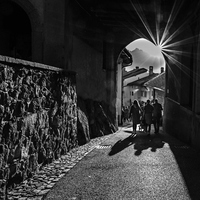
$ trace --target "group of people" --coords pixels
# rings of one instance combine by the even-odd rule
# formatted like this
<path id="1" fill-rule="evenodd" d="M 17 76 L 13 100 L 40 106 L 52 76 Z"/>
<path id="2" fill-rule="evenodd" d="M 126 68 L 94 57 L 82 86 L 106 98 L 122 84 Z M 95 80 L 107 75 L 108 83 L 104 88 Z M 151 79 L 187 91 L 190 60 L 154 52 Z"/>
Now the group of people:
<path id="1" fill-rule="evenodd" d="M 129 114 L 129 109 L 131 109 L 127 106 L 123 106 L 122 109 L 122 124 L 123 124 L 130 121 Z"/>
<path id="2" fill-rule="evenodd" d="M 154 124 L 155 132 L 155 133 L 159 133 L 159 131 L 162 115 L 162 110 L 163 110 L 162 106 L 158 101 L 156 98 L 152 104 L 150 100 L 147 100 L 146 104 L 141 106 L 140 106 L 139 102 L 136 100 L 135 99 L 130 109 L 129 116 L 132 120 L 133 126 L 133 134 L 136 134 L 137 125 L 139 124 L 143 124 L 144 128 L 144 131 L 149 135 L 151 131 L 151 124 Z"/>

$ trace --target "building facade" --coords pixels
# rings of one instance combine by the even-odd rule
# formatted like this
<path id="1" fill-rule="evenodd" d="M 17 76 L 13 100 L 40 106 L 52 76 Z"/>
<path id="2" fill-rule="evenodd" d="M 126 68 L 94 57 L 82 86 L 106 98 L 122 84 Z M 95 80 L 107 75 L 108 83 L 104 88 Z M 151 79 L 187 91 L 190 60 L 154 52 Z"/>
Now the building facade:
<path id="1" fill-rule="evenodd" d="M 145 83 L 145 85 L 149 88 L 151 88 L 153 92 L 152 93 L 153 99 L 158 99 L 158 102 L 162 104 L 163 108 L 164 107 L 165 95 L 165 75 L 166 75 L 164 71 L 161 70 L 161 74 L 160 74 L 154 78 Z"/>
<path id="2" fill-rule="evenodd" d="M 134 76 L 124 81 L 125 84 L 123 88 L 123 100 L 124 106 L 130 106 L 134 100 L 138 100 L 140 102 L 146 102 L 148 99 L 151 100 L 153 99 L 153 88 L 146 86 L 146 83 L 157 76 L 159 74 L 153 72 L 153 66 L 150 66 L 148 72 L 142 73 L 134 77 Z"/>
<path id="3" fill-rule="evenodd" d="M 137 1 L 122 1 L 118 2 L 111 0 L 105 4 L 103 1 L 84 0 L 80 1 L 61 0 L 57 1 L 53 0 L 1 0 L 0 19 L 0 40 L 1 44 L 0 51 L 1 55 L 9 56 L 46 64 L 73 71 L 77 73 L 77 93 L 84 98 L 89 98 L 100 101 L 105 101 L 109 106 L 109 110 L 113 115 L 117 123 L 117 90 L 118 86 L 117 71 L 122 69 L 117 67 L 119 56 L 123 49 L 131 42 L 144 36 L 152 42 L 152 37 L 138 17 L 138 13 L 133 8 L 132 3 L 136 5 Z M 165 42 L 163 52 L 165 58 L 166 64 L 165 113 L 163 120 L 164 131 L 177 137 L 198 149 L 200 148 L 200 72 L 199 64 L 200 46 L 199 38 L 200 28 L 199 24 L 200 18 L 200 6 L 198 1 L 176 1 L 170 0 L 161 2 L 159 16 L 162 16 L 162 20 L 158 21 L 162 38 Z M 141 7 L 148 18 L 149 27 L 153 33 L 157 30 L 155 21 L 150 19 L 157 19 L 158 12 L 149 8 L 152 2 L 140 1 Z M 170 18 L 172 10 L 177 11 L 174 19 Z M 130 23 L 130 16 L 127 14 L 131 11 L 133 15 L 133 23 Z"/>

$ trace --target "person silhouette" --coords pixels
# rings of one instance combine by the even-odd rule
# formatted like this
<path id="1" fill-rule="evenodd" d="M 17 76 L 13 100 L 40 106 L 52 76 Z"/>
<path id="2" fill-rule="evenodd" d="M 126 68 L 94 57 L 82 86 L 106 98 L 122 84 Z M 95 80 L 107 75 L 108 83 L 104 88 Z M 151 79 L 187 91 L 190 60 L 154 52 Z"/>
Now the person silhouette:
<path id="1" fill-rule="evenodd" d="M 159 131 L 162 115 L 162 111 L 163 109 L 161 104 L 157 102 L 159 101 L 156 99 L 154 100 L 153 109 L 154 107 L 153 112 L 153 122 L 155 130 L 155 133 L 159 133 Z"/>
<path id="2" fill-rule="evenodd" d="M 150 104 L 150 100 L 147 100 L 146 105 L 144 107 L 144 113 L 145 127 L 145 131 L 149 136 L 151 131 L 152 117 L 153 109 L 154 109 L 152 105 Z"/>
<path id="3" fill-rule="evenodd" d="M 142 111 L 140 106 L 137 100 L 134 100 L 134 101 L 130 109 L 129 117 L 132 119 L 133 133 L 134 134 L 136 134 L 137 124 L 141 123 L 140 122 L 140 118 L 141 114 Z"/>

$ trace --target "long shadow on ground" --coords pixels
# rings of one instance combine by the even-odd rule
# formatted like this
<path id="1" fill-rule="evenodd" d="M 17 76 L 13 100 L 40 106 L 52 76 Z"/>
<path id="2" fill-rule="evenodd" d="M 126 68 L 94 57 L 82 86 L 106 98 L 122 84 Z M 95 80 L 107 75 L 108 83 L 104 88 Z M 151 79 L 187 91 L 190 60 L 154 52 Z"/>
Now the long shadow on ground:
<path id="1" fill-rule="evenodd" d="M 142 152 L 144 150 L 150 148 L 152 152 L 155 152 L 158 148 L 162 148 L 166 142 L 169 146 L 175 158 L 183 178 L 187 187 L 191 200 L 199 200 L 200 198 L 200 152 L 192 148 L 186 144 L 169 135 L 161 134 L 148 136 L 143 134 L 144 135 L 130 136 L 128 137 L 123 140 L 120 140 L 113 145 L 110 152 L 109 151 L 109 156 L 115 155 L 124 149 L 131 145 L 134 145 L 135 153 L 135 155 L 139 156 Z M 129 131 L 124 131 L 130 133 L 132 133 Z"/>
<path id="2" fill-rule="evenodd" d="M 108 155 L 111 156 L 118 153 L 129 146 L 133 144 L 134 140 L 134 136 L 130 136 L 124 139 L 125 140 L 120 140 L 115 143 L 112 147 L 111 150 Z"/>
<path id="3" fill-rule="evenodd" d="M 111 156 L 118 153 L 124 149 L 131 145 L 134 145 L 134 149 L 136 149 L 135 154 L 135 155 L 139 155 L 141 154 L 143 150 L 150 148 L 151 148 L 151 151 L 155 152 L 157 148 L 161 148 L 164 146 L 164 142 L 161 137 L 160 135 L 154 135 L 150 136 L 144 135 L 130 135 L 130 136 L 124 139 L 125 140 L 120 140 L 115 143 L 112 147 L 111 150 L 108 155 Z M 130 133 L 132 132 L 130 131 L 124 131 Z"/>

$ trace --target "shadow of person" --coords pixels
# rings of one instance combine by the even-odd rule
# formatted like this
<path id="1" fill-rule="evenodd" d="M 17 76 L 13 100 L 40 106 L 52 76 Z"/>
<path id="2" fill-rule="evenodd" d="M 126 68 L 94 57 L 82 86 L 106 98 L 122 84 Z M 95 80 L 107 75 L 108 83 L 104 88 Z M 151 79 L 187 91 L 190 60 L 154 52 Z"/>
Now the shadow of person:
<path id="1" fill-rule="evenodd" d="M 111 150 L 108 155 L 111 156 L 120 152 L 121 151 L 134 143 L 134 138 L 135 140 L 136 135 L 132 136 L 132 135 L 128 137 L 123 140 L 120 140 L 118 141 L 112 146 Z"/>
<path id="2" fill-rule="evenodd" d="M 129 133 L 133 133 L 133 131 L 126 130 L 123 132 Z"/>
<path id="3" fill-rule="evenodd" d="M 152 139 L 150 145 L 151 143 L 151 150 L 152 152 L 156 152 L 156 149 L 160 148 L 164 148 L 163 147 L 165 143 L 162 139 L 162 138 L 158 136 Z"/>
<path id="4" fill-rule="evenodd" d="M 137 156 L 139 156 L 142 152 L 142 151 L 150 148 L 152 152 L 156 152 L 157 149 L 163 147 L 165 143 L 161 135 L 154 135 L 148 136 L 145 134 L 139 133 L 136 135 L 131 135 L 123 140 L 120 140 L 115 143 L 112 147 L 108 155 L 111 156 L 118 153 L 123 150 L 129 146 L 134 144 L 134 149 L 136 150 L 134 154 Z M 130 131 L 126 131 L 124 132 L 133 133 Z"/>
<path id="5" fill-rule="evenodd" d="M 134 148 L 136 151 L 135 150 L 135 155 L 138 156 L 142 153 L 142 151 L 150 148 L 152 152 L 157 152 L 155 151 L 159 148 L 162 148 L 163 147 L 165 143 L 162 138 L 158 135 L 144 136 L 144 135 L 140 137 L 138 137 L 135 141 Z"/>

